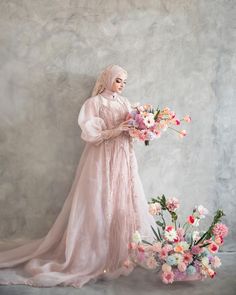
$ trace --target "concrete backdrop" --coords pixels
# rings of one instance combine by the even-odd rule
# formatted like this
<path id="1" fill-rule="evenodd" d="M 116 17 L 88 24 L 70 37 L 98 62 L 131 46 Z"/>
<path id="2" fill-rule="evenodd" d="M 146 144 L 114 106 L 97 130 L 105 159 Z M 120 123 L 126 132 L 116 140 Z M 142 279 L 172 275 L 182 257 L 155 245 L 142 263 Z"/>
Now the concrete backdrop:
<path id="1" fill-rule="evenodd" d="M 135 147 L 139 165 L 139 169 L 147 199 L 162 194 L 178 197 L 182 203 L 182 211 L 186 216 L 195 204 L 205 205 L 212 213 L 219 207 L 224 208 L 226 215 L 225 222 L 230 228 L 230 234 L 224 247 L 224 251 L 234 251 L 236 229 L 235 206 L 236 200 L 235 191 L 236 163 L 235 150 L 236 106 L 235 87 L 235 23 L 232 18 L 236 13 L 236 1 L 204 0 L 162 1 L 158 0 L 100 1 L 50 0 L 0 0 L 0 221 L 0 238 L 37 238 L 46 234 L 62 207 L 71 185 L 84 145 L 80 137 L 80 130 L 77 124 L 77 117 L 82 104 L 90 95 L 98 74 L 104 67 L 111 63 L 116 63 L 127 69 L 129 74 L 127 86 L 123 94 L 129 98 L 131 102 L 149 102 L 162 107 L 169 106 L 179 115 L 190 114 L 193 122 L 185 127 L 190 134 L 181 141 L 174 132 L 166 132 L 161 139 L 146 147 L 139 143 Z"/>

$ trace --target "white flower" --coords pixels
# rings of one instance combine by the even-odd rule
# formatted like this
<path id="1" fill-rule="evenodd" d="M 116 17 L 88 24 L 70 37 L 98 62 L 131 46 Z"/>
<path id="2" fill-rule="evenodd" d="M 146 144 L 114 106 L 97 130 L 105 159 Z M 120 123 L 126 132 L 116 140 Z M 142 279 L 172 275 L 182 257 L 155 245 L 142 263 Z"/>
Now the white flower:
<path id="1" fill-rule="evenodd" d="M 143 120 L 143 121 L 147 128 L 149 128 L 153 126 L 154 126 L 155 123 L 154 116 L 152 113 L 149 113 Z"/>
<path id="2" fill-rule="evenodd" d="M 177 253 L 173 254 L 176 259 L 176 264 L 178 264 L 182 262 L 183 260 L 183 256 L 181 254 Z"/>
<path id="3" fill-rule="evenodd" d="M 208 209 L 202 206 L 203 205 L 198 205 L 200 206 L 197 206 L 197 210 L 199 214 L 200 219 L 201 218 L 205 218 L 205 214 L 206 216 L 209 212 Z"/>
<path id="4" fill-rule="evenodd" d="M 140 233 L 136 230 L 135 233 L 134 232 L 132 239 L 133 237 L 133 242 L 138 243 L 142 241 Z"/>
<path id="5" fill-rule="evenodd" d="M 149 204 L 149 213 L 152 215 L 156 215 L 160 213 L 161 211 L 161 205 L 158 203 L 151 203 L 153 204 Z"/>
<path id="6" fill-rule="evenodd" d="M 190 245 L 185 241 L 180 241 L 182 242 L 177 243 L 183 247 L 184 251 L 187 251 L 188 250 Z"/>
<path id="7" fill-rule="evenodd" d="M 200 237 L 199 231 L 193 231 L 192 236 L 194 241 L 198 240 Z"/>
<path id="8" fill-rule="evenodd" d="M 208 266 L 209 262 L 209 259 L 207 257 L 203 257 L 201 261 L 204 266 Z"/>
<path id="9" fill-rule="evenodd" d="M 219 257 L 218 256 L 214 256 L 211 261 L 212 266 L 215 268 L 217 268 L 221 266 L 221 261 Z"/>
<path id="10" fill-rule="evenodd" d="M 177 233 L 173 227 L 171 226 L 167 226 L 165 230 L 164 235 L 165 239 L 167 239 L 167 240 L 172 242 L 173 241 L 177 238 Z"/>
<path id="11" fill-rule="evenodd" d="M 199 225 L 200 218 L 199 220 L 199 218 L 195 218 L 194 223 L 192 225 L 196 227 L 200 226 Z"/>

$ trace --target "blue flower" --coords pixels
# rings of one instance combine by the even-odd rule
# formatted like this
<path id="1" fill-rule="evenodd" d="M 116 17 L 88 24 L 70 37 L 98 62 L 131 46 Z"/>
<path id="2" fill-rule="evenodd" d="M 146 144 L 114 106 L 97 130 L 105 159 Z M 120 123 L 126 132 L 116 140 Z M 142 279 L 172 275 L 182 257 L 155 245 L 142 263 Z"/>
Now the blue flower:
<path id="1" fill-rule="evenodd" d="M 176 265 L 177 264 L 177 260 L 176 260 L 175 256 L 171 255 L 172 256 L 168 256 L 166 260 L 166 262 L 167 264 L 173 266 L 171 265 Z"/>
<path id="2" fill-rule="evenodd" d="M 196 268 L 194 266 L 190 265 L 191 266 L 188 266 L 186 271 L 188 275 L 194 275 L 196 272 Z"/>

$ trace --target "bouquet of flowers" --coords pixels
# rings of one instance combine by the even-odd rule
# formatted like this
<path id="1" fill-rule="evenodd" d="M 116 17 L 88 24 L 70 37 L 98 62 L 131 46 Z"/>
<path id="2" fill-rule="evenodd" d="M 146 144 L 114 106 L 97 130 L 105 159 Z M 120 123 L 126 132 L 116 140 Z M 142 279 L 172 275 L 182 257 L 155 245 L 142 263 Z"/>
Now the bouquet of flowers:
<path id="1" fill-rule="evenodd" d="M 178 130 L 172 126 L 180 125 L 182 121 L 191 122 L 191 118 L 189 115 L 185 115 L 182 119 L 177 119 L 175 112 L 166 107 L 162 110 L 157 107 L 155 110 L 151 104 L 146 104 L 142 105 L 138 104 L 139 105 L 133 107 L 133 111 L 128 115 L 127 120 L 130 119 L 129 123 L 134 128 L 130 128 L 129 132 L 132 137 L 145 142 L 145 145 L 148 145 L 150 140 L 160 137 L 162 132 L 167 130 L 169 128 L 177 132 L 181 138 L 187 135 L 186 130 Z"/>
<path id="2" fill-rule="evenodd" d="M 201 205 L 195 207 L 192 212 L 187 218 L 183 226 L 177 225 L 178 216 L 177 211 L 179 207 L 179 201 L 175 198 L 166 199 L 163 194 L 161 197 L 153 198 L 149 203 L 149 212 L 155 217 L 157 229 L 152 227 L 153 235 L 153 242 L 144 241 L 137 230 L 133 235 L 133 240 L 129 245 L 130 254 L 129 263 L 138 263 L 146 268 L 156 270 L 162 270 L 161 275 L 162 281 L 167 284 L 175 281 L 188 280 L 199 280 L 208 277 L 213 278 L 216 274 L 215 269 L 221 265 L 220 257 L 215 256 L 228 233 L 228 227 L 220 222 L 224 214 L 222 210 L 217 210 L 214 216 L 212 223 L 206 231 L 197 231 L 196 228 L 201 220 L 208 214 L 208 210 Z M 169 215 L 170 222 L 167 222 L 166 215 Z"/>

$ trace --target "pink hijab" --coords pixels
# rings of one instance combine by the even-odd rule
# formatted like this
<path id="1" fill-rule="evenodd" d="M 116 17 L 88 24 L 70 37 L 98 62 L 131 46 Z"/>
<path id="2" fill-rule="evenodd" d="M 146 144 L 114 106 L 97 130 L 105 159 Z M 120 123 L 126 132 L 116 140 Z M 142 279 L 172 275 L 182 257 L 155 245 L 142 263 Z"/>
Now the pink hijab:
<path id="1" fill-rule="evenodd" d="M 114 81 L 118 76 L 120 73 L 124 73 L 126 77 L 128 76 L 127 71 L 118 65 L 113 64 L 108 66 L 107 66 L 100 74 L 96 82 L 92 92 L 92 96 L 95 96 L 105 91 L 110 93 L 117 94 L 114 92 L 112 92 L 112 85 Z"/>

